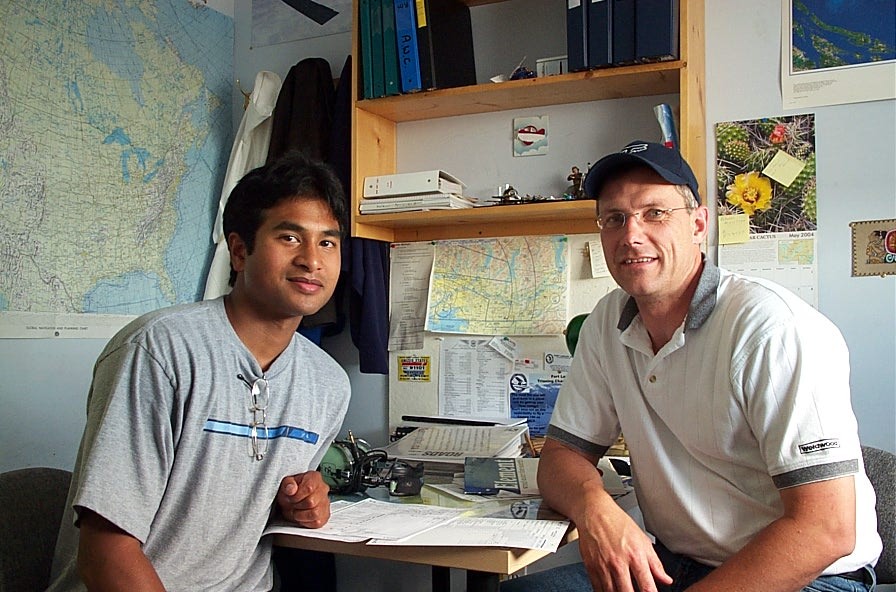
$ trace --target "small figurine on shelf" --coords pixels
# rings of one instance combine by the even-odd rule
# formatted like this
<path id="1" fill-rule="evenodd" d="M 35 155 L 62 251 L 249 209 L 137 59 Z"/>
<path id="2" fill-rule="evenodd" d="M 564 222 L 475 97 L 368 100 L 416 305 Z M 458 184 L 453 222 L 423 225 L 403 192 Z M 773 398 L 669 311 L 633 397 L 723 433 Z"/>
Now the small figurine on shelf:
<path id="1" fill-rule="evenodd" d="M 512 72 L 510 76 L 510 80 L 518 80 L 523 79 L 536 78 L 537 74 L 522 64 L 526 61 L 525 55 L 524 57 L 517 66 Z"/>
<path id="2" fill-rule="evenodd" d="M 520 203 L 522 199 L 518 192 L 515 188 L 508 184 L 507 184 L 501 195 L 501 203 L 505 204 L 516 203 Z"/>
<path id="3" fill-rule="evenodd" d="M 518 66 L 512 73 L 510 79 L 513 80 L 536 78 L 537 74 L 525 66 Z"/>
<path id="4" fill-rule="evenodd" d="M 584 175 L 577 166 L 572 166 L 570 174 L 567 176 L 567 180 L 571 182 L 571 185 L 565 190 L 564 197 L 570 199 L 580 199 L 584 198 L 583 187 L 583 181 Z"/>

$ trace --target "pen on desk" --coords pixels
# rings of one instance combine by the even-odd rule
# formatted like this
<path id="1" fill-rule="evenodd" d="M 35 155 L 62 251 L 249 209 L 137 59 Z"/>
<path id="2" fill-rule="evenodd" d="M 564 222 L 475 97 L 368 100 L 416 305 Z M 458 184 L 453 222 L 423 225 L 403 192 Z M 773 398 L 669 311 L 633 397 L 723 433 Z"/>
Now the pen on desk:
<path id="1" fill-rule="evenodd" d="M 528 430 L 524 435 L 533 457 L 537 458 L 539 455 L 529 434 Z"/>

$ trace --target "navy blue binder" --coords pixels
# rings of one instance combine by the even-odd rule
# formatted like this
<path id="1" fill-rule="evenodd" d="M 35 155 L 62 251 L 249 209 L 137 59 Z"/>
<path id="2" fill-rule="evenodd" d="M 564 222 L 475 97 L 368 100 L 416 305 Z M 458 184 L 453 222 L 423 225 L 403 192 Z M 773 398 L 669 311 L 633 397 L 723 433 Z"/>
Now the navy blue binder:
<path id="1" fill-rule="evenodd" d="M 679 0 L 635 0 L 635 31 L 636 35 L 635 44 L 635 58 L 640 61 L 651 61 L 677 59 L 679 52 Z"/>
<path id="2" fill-rule="evenodd" d="M 613 4 L 612 11 L 612 19 L 613 43 L 612 48 L 613 64 L 626 64 L 635 62 L 635 0 L 612 0 Z"/>
<path id="3" fill-rule="evenodd" d="M 567 0 L 566 26 L 567 38 L 567 50 L 568 70 L 572 72 L 586 69 L 589 65 L 588 52 L 588 5 L 591 0 Z"/>
<path id="4" fill-rule="evenodd" d="M 611 65 L 613 61 L 612 43 L 613 39 L 612 24 L 613 26 L 612 16 L 613 0 L 588 0 L 587 14 L 588 18 L 587 34 L 588 38 L 587 48 L 587 64 L 589 68 L 596 68 Z"/>

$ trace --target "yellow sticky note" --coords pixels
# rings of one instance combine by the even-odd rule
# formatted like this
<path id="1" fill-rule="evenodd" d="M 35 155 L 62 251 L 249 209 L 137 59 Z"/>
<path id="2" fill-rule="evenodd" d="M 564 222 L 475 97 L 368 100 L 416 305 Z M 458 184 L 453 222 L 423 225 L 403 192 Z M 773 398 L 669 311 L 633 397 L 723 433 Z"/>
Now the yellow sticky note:
<path id="1" fill-rule="evenodd" d="M 422 28 L 427 26 L 426 11 L 425 6 L 426 4 L 424 0 L 415 0 L 416 13 L 417 17 L 417 27 Z"/>
<path id="2" fill-rule="evenodd" d="M 745 214 L 737 214 L 733 215 L 721 216 L 718 218 L 719 230 L 719 245 L 726 244 L 744 243 L 749 240 L 749 216 Z"/>
<path id="3" fill-rule="evenodd" d="M 779 150 L 762 172 L 765 175 L 780 183 L 788 188 L 805 166 L 805 162 L 781 150 Z"/>

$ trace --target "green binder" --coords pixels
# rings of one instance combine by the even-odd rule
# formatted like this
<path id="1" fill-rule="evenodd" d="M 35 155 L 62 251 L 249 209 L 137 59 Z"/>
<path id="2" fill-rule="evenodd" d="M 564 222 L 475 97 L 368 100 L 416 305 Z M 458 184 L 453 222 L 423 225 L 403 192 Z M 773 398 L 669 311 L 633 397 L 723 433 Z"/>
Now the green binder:
<path id="1" fill-rule="evenodd" d="M 360 27 L 360 59 L 362 71 L 362 98 L 368 99 L 373 97 L 372 33 L 370 22 L 370 5 L 374 0 L 359 0 L 359 11 L 358 11 Z"/>
<path id="2" fill-rule="evenodd" d="M 381 4 L 382 16 L 382 30 L 384 65 L 384 83 L 386 95 L 397 95 L 401 92 L 397 44 L 395 11 L 394 0 L 379 0 Z"/>

